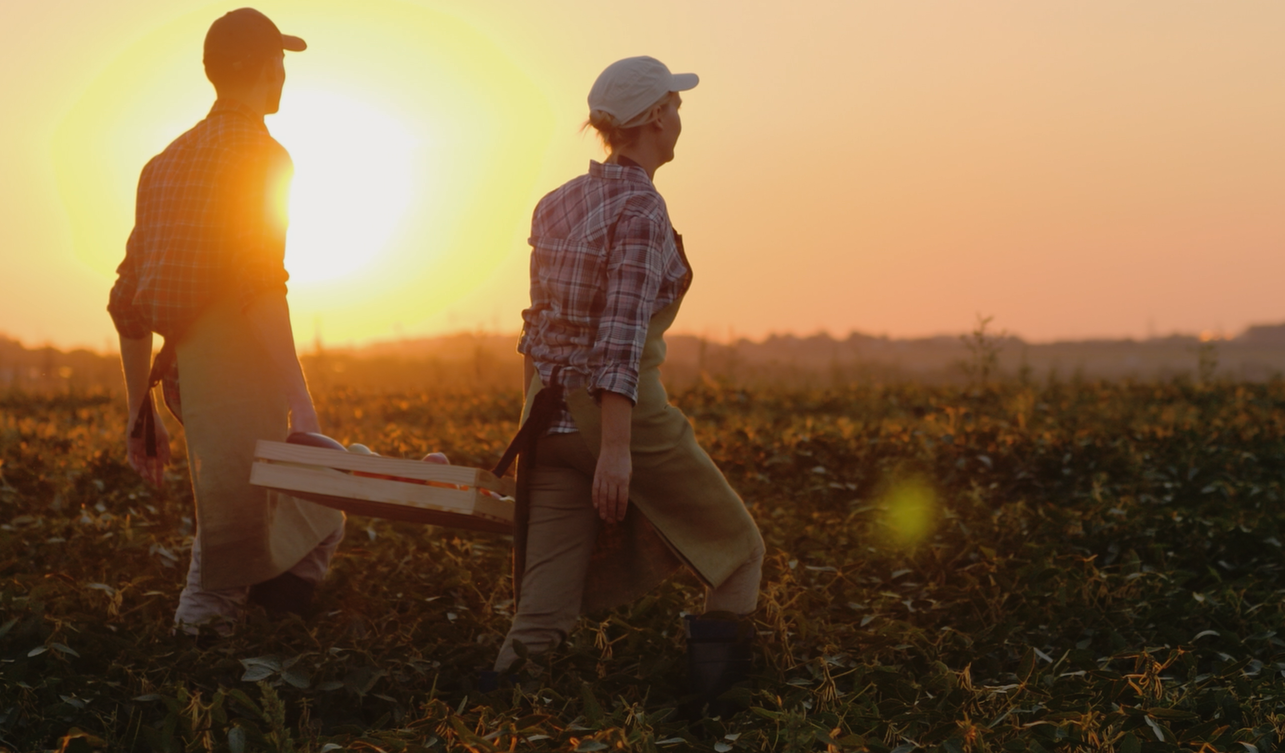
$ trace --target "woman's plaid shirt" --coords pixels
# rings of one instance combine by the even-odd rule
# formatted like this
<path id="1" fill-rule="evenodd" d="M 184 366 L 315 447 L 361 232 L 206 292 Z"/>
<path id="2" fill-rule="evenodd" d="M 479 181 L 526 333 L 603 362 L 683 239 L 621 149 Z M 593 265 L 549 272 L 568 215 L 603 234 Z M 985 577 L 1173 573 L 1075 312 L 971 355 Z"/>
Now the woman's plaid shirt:
<path id="1" fill-rule="evenodd" d="M 136 219 L 107 307 L 121 336 L 138 339 L 154 331 L 167 338 L 181 335 L 208 303 L 225 295 L 238 294 L 246 305 L 261 291 L 284 291 L 288 276 L 284 267 L 286 227 L 285 206 L 293 166 L 287 151 L 271 137 L 261 118 L 242 104 L 217 100 L 207 117 L 151 160 L 140 175 L 136 201 Z"/>
<path id="2" fill-rule="evenodd" d="M 604 390 L 621 394 L 636 402 L 639 366 L 651 315 L 682 297 L 691 282 L 691 271 L 669 219 L 665 202 L 640 166 L 591 163 L 589 171 L 545 196 L 535 208 L 531 237 L 531 306 L 523 312 L 524 326 L 517 350 L 532 357 L 544 383 L 549 384 L 558 366 L 560 383 L 569 390 L 585 386 L 594 394 Z M 566 433 L 578 430 L 565 409 L 548 433 Z"/>

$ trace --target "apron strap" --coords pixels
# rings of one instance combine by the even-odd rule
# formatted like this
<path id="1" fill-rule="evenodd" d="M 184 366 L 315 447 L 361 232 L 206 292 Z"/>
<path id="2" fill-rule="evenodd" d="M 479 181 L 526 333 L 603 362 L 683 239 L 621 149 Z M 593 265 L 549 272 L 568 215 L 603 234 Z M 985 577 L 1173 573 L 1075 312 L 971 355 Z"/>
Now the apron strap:
<path id="1" fill-rule="evenodd" d="M 551 385 L 543 387 L 535 396 L 528 416 L 491 472 L 498 477 L 503 476 L 521 452 L 534 448 L 536 440 L 549 428 L 560 413 L 564 404 L 563 389 L 558 380 L 560 367 L 555 367 L 551 380 Z"/>

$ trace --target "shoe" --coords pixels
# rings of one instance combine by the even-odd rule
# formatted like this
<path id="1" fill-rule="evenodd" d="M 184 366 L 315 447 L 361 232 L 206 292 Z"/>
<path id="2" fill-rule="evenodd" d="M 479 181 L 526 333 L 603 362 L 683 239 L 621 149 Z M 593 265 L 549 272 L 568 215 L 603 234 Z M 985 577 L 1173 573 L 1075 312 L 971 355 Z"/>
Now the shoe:
<path id="1" fill-rule="evenodd" d="M 479 670 L 477 681 L 477 691 L 484 693 L 489 693 L 502 688 L 507 688 L 517 684 L 519 677 L 515 674 L 505 674 L 492 670 Z"/>
<path id="2" fill-rule="evenodd" d="M 702 708 L 709 717 L 727 717 L 737 709 L 737 703 L 720 697 L 735 685 L 747 678 L 752 665 L 752 649 L 754 630 L 751 622 L 726 612 L 712 612 L 700 616 L 686 615 L 684 619 L 687 643 L 688 693 L 696 697 L 689 711 L 689 716 L 698 717 Z"/>
<path id="3" fill-rule="evenodd" d="M 271 618 L 279 619 L 288 614 L 295 614 L 304 617 L 308 616 L 316 588 L 315 584 L 305 580 L 288 571 L 269 580 L 251 586 L 249 592 L 249 600 L 265 608 Z"/>

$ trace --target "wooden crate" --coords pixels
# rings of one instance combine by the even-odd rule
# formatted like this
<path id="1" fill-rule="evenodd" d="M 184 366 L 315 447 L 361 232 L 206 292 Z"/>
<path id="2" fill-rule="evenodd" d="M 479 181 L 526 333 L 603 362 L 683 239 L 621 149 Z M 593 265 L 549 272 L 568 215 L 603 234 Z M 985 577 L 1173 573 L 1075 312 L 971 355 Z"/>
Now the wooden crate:
<path id="1" fill-rule="evenodd" d="M 368 455 L 353 454 L 338 450 L 261 440 L 257 443 L 250 483 L 275 490 L 350 513 L 411 522 L 508 534 L 512 533 L 515 484 L 511 478 L 499 478 L 482 469 Z"/>

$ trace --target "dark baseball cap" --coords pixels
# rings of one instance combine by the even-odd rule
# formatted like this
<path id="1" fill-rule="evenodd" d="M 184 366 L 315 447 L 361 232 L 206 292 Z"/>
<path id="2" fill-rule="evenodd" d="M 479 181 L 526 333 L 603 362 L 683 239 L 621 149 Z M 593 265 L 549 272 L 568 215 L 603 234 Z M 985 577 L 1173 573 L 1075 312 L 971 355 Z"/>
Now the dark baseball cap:
<path id="1" fill-rule="evenodd" d="M 282 34 L 278 28 L 266 15 L 255 9 L 246 7 L 229 12 L 213 22 L 207 33 L 204 44 L 204 62 L 207 67 L 213 66 L 238 68 L 247 63 L 257 63 L 271 58 L 285 50 L 298 52 L 306 49 L 306 42 L 299 37 Z"/>

